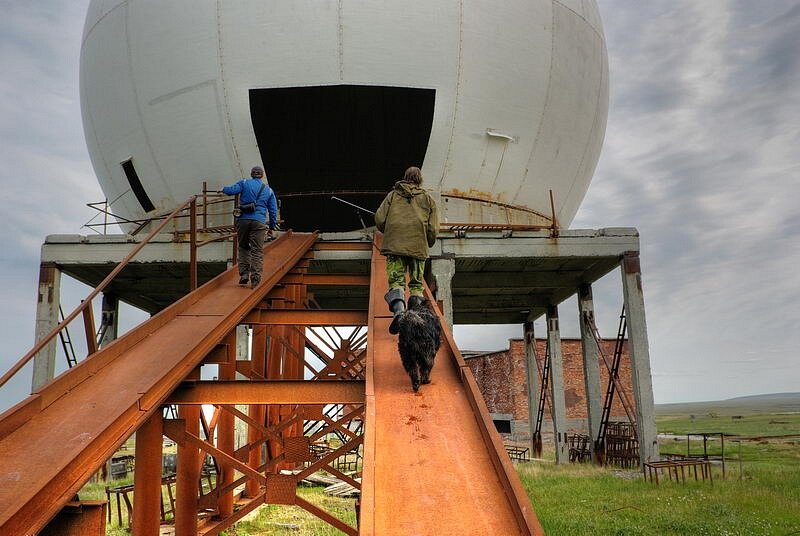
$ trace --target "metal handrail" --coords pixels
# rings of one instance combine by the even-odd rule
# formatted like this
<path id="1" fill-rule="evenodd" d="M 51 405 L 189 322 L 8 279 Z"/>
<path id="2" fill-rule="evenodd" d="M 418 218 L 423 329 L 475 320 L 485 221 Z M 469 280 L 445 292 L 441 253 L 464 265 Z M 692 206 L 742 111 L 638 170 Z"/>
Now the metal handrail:
<path id="1" fill-rule="evenodd" d="M 44 337 L 37 342 L 31 350 L 0 378 L 0 389 L 37 354 L 55 338 L 58 334 L 62 330 L 80 314 L 91 307 L 92 300 L 100 294 L 108 285 L 143 248 L 171 221 L 177 217 L 179 213 L 188 208 L 194 207 L 199 196 L 195 194 L 164 218 L 161 222 L 147 237 L 136 245 L 128 254 L 90 294 L 68 315 Z M 192 250 L 196 248 L 196 237 L 192 239 Z M 192 269 L 196 275 L 196 265 Z"/>

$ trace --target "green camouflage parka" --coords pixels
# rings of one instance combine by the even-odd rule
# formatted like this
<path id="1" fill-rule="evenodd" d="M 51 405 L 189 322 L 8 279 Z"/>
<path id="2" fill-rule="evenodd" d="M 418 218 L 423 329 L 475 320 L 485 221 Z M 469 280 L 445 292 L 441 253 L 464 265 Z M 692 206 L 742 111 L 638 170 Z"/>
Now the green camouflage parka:
<path id="1" fill-rule="evenodd" d="M 382 202 L 375 215 L 376 228 L 384 234 L 381 253 L 385 255 L 394 255 L 412 257 L 418 259 L 427 259 L 429 247 L 433 246 L 438 235 L 439 219 L 437 207 L 432 197 L 419 186 L 408 182 L 398 181 Z"/>

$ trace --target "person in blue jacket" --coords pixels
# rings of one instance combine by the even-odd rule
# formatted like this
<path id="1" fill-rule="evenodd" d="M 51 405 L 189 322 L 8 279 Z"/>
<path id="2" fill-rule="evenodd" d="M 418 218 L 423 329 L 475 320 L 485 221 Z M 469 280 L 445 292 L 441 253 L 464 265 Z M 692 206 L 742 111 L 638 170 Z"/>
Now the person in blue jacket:
<path id="1" fill-rule="evenodd" d="M 272 190 L 262 179 L 264 175 L 264 170 L 258 166 L 251 168 L 250 178 L 243 179 L 232 185 L 223 187 L 222 192 L 228 195 L 239 195 L 239 207 L 240 213 L 236 220 L 236 226 L 238 242 L 238 263 L 240 279 L 238 284 L 245 285 L 249 284 L 254 288 L 260 283 L 263 263 L 263 250 L 265 234 L 272 237 L 274 231 L 277 227 L 277 203 L 275 194 Z M 269 222 L 266 221 L 269 214 Z"/>

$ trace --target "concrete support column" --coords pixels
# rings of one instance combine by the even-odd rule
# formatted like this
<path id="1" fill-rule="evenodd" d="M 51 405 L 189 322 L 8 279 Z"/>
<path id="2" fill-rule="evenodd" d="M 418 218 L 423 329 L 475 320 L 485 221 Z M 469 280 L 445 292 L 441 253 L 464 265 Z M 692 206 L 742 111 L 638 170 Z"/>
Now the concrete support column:
<path id="1" fill-rule="evenodd" d="M 184 440 L 183 444 L 178 443 L 177 454 L 176 481 L 175 534 L 183 536 L 197 536 L 198 491 L 199 487 L 201 454 L 198 448 Z M 199 437 L 201 405 L 180 405 L 179 410 L 179 417 L 184 421 L 185 431 Z M 198 367 L 186 378 L 199 380 L 201 375 Z"/>
<path id="2" fill-rule="evenodd" d="M 535 436 L 535 429 L 538 410 L 538 406 L 540 399 L 540 378 L 538 366 L 536 359 L 534 326 L 533 321 L 528 321 L 523 325 L 524 333 L 526 364 L 527 373 L 528 417 L 529 426 L 531 437 L 531 450 L 532 456 L 539 457 L 541 454 L 541 435 Z"/>
<path id="3" fill-rule="evenodd" d="M 40 266 L 37 300 L 35 335 L 36 342 L 40 340 L 59 324 L 60 288 L 61 272 L 54 263 L 47 263 L 43 262 Z M 32 393 L 54 377 L 55 367 L 57 336 L 34 357 L 32 384 Z"/>
<path id="4" fill-rule="evenodd" d="M 450 330 L 452 331 L 453 324 L 452 279 L 455 273 L 455 259 L 451 258 L 433 258 L 431 261 L 431 273 L 434 279 L 436 287 L 435 299 L 442 303 L 442 312 Z"/>
<path id="5" fill-rule="evenodd" d="M 641 464 L 650 461 L 659 459 L 650 360 L 640 264 L 638 252 L 632 252 L 624 255 L 621 262 L 622 283 L 626 315 L 631 364 L 632 378 L 636 407 L 637 431 L 639 442 Z"/>
<path id="6" fill-rule="evenodd" d="M 584 374 L 589 433 L 591 440 L 589 444 L 594 463 L 594 441 L 598 436 L 602 414 L 602 398 L 600 378 L 599 349 L 587 321 L 594 324 L 594 311 L 591 285 L 586 284 L 580 286 L 578 294 L 578 306 L 581 340 Z"/>
<path id="7" fill-rule="evenodd" d="M 114 341 L 118 335 L 119 299 L 113 294 L 104 292 L 102 300 L 101 327 L 102 337 L 98 345 L 102 348 Z"/>
<path id="8" fill-rule="evenodd" d="M 563 359 L 560 334 L 558 310 L 556 305 L 549 305 L 547 312 L 548 341 L 550 352 L 550 385 L 552 406 L 553 428 L 556 458 L 556 464 L 568 462 L 567 427 L 566 405 L 565 401 L 564 382 Z"/>
<path id="9" fill-rule="evenodd" d="M 161 407 L 136 431 L 135 451 L 134 496 L 132 526 L 132 536 L 151 536 L 159 533 L 161 501 L 162 451 L 163 421 Z"/>

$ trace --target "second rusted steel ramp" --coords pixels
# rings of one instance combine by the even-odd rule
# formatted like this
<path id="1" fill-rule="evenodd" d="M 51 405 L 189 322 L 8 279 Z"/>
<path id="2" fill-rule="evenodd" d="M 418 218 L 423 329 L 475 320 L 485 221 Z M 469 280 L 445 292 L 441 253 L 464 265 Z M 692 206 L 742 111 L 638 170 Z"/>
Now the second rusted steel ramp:
<path id="1" fill-rule="evenodd" d="M 166 309 L 77 366 L 69 370 L 4 414 L 0 420 L 0 535 L 19 535 L 34 534 L 43 527 L 113 453 L 160 405 L 169 394 L 242 319 L 303 256 L 313 246 L 316 234 L 285 234 L 266 248 L 264 263 L 265 279 L 256 290 L 238 286 L 236 269 L 229 270 Z"/>
<path id="2" fill-rule="evenodd" d="M 360 522 L 360 535 L 493 535 L 544 534 L 498 435 L 470 370 L 463 360 L 441 316 L 444 336 L 431 377 L 432 383 L 421 387 L 419 395 L 412 393 L 409 379 L 402 367 L 397 349 L 397 337 L 387 333 L 391 317 L 383 298 L 387 287 L 385 260 L 374 246 L 372 259 L 367 366 L 365 449 Z"/>

